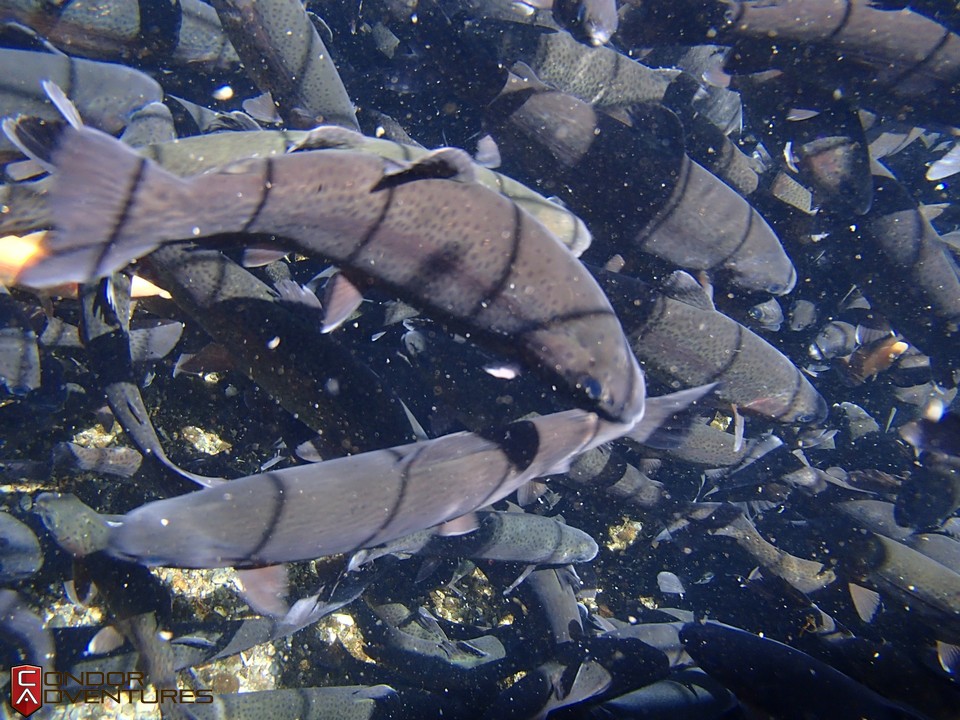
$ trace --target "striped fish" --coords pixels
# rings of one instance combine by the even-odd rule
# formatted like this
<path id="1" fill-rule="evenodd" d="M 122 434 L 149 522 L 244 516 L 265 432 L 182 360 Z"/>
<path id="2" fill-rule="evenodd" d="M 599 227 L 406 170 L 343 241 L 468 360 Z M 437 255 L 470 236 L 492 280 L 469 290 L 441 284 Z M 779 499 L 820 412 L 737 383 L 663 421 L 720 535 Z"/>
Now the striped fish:
<path id="1" fill-rule="evenodd" d="M 565 386 L 583 405 L 613 420 L 632 424 L 644 416 L 644 378 L 615 314 L 598 284 L 562 243 L 513 201 L 473 181 L 467 154 L 447 147 L 405 166 L 369 154 L 342 150 L 325 150 L 243 160 L 214 172 L 181 180 L 104 133 L 87 128 L 65 130 L 52 157 L 56 172 L 50 198 L 57 232 L 48 236 L 37 262 L 20 274 L 19 281 L 40 287 L 71 280 L 87 281 L 109 274 L 165 243 L 235 233 L 229 241 L 248 246 L 268 242 L 335 261 L 356 284 L 384 284 L 406 299 L 467 326 L 481 336 L 508 345 L 549 380 Z"/>
<path id="2" fill-rule="evenodd" d="M 83 553 L 103 548 L 115 556 L 149 565 L 199 568 L 260 566 L 308 559 L 371 548 L 460 517 L 502 499 L 532 479 L 565 471 L 574 456 L 626 434 L 642 443 L 664 419 L 701 397 L 712 385 L 650 399 L 646 420 L 635 426 L 610 423 L 587 411 L 570 410 L 507 425 L 495 439 L 464 431 L 431 440 L 311 464 L 251 475 L 200 491 L 146 504 L 122 516 L 105 518 L 88 512 L 61 511 L 54 496 L 43 496 L 44 516 L 57 519 L 53 532 L 66 548 L 95 539 L 95 547 L 85 546 Z"/>

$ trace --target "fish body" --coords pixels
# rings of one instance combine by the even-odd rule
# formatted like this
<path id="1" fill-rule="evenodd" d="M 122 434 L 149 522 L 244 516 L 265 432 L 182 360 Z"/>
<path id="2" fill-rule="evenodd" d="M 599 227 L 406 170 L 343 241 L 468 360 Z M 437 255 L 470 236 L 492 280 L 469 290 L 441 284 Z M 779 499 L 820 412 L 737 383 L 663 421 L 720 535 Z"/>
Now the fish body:
<path id="1" fill-rule="evenodd" d="M 679 635 L 687 650 L 701 668 L 735 692 L 738 697 L 765 712 L 780 718 L 832 717 L 917 718 L 921 716 L 878 695 L 827 664 L 779 642 L 728 626 L 710 622 L 705 624 L 686 624 Z"/>
<path id="2" fill-rule="evenodd" d="M 238 233 L 237 243 L 250 235 L 271 236 L 290 249 L 327 257 L 366 283 L 379 283 L 486 336 L 508 341 L 549 379 L 560 380 L 585 403 L 612 419 L 633 423 L 643 416 L 645 388 L 642 374 L 608 300 L 587 271 L 551 233 L 509 199 L 475 182 L 454 179 L 460 151 L 440 151 L 403 170 L 370 154 L 336 150 L 295 153 L 275 158 L 249 158 L 217 171 L 182 181 L 99 131 L 70 128 L 52 158 L 57 170 L 51 205 L 59 231 L 46 248 L 48 256 L 21 276 L 22 281 L 40 285 L 101 277 L 171 241 Z"/>
<path id="3" fill-rule="evenodd" d="M 869 0 L 785 0 L 781 2 L 754 0 L 737 0 L 729 3 L 725 27 L 720 28 L 719 38 L 735 46 L 724 68 L 729 72 L 753 72 L 773 67 L 795 74 L 798 67 L 804 78 L 824 83 L 829 89 L 845 96 L 853 96 L 865 104 L 878 103 L 892 111 L 905 110 L 948 123 L 955 123 L 957 104 L 954 89 L 960 80 L 960 36 L 940 23 L 908 9 L 892 11 L 881 9 Z"/>
<path id="4" fill-rule="evenodd" d="M 67 512 L 54 513 L 53 498 L 46 498 L 47 516 L 58 518 L 57 540 L 81 555 L 103 548 L 115 556 L 145 564 L 185 567 L 250 567 L 309 559 L 374 547 L 448 521 L 502 499 L 532 479 L 565 471 L 572 457 L 629 433 L 636 439 L 653 430 L 647 425 L 685 407 L 709 390 L 709 386 L 651 399 L 647 422 L 635 426 L 612 423 L 584 410 L 572 410 L 509 424 L 493 439 L 465 431 L 426 441 L 275 471 L 255 474 L 197 492 L 144 505 L 121 517 L 103 518 L 81 504 Z"/>
<path id="5" fill-rule="evenodd" d="M 912 618 L 935 631 L 938 638 L 955 644 L 960 638 L 960 575 L 935 560 L 900 542 L 875 533 L 859 533 L 843 546 L 839 567 L 857 582 L 862 582 L 878 592 L 891 603 L 901 604 L 910 610 Z"/>
<path id="6" fill-rule="evenodd" d="M 904 338 L 930 357 L 936 370 L 940 372 L 957 368 L 960 346 L 960 268 L 948 248 L 905 187 L 894 179 L 883 174 L 874 174 L 875 202 L 870 212 L 862 217 L 854 243 L 850 244 L 848 268 L 872 307 L 880 310 Z"/>
<path id="7" fill-rule="evenodd" d="M 81 333 L 91 367 L 95 373 L 114 415 L 143 456 L 151 457 L 170 471 L 190 481 L 205 486 L 216 483 L 217 479 L 194 474 L 179 467 L 166 455 L 148 412 L 136 380 L 130 345 L 130 278 L 118 273 L 95 284 L 85 284 L 80 287 L 82 315 Z M 139 467 L 138 457 L 130 475 L 134 474 Z M 94 467 L 99 472 L 105 470 L 101 467 Z"/>
<path id="8" fill-rule="evenodd" d="M 433 440 L 318 463 L 248 476 L 207 490 L 147 504 L 108 524 L 106 548 L 111 554 L 149 564 L 191 567 L 253 566 L 313 558 L 373 547 L 452 519 L 504 497 L 530 479 L 561 470 L 570 456 L 622 431 L 588 412 L 575 410 L 510 425 L 499 443 L 472 433 L 458 433 Z"/>
<path id="9" fill-rule="evenodd" d="M 296 0 L 214 0 L 213 5 L 224 28 L 247 70 L 263 91 L 270 93 L 277 110 L 288 126 L 310 128 L 323 120 L 359 130 L 354 108 L 329 53 L 301 2 Z"/>
<path id="10" fill-rule="evenodd" d="M 236 52 L 225 36 L 214 9 L 200 0 L 184 0 L 141 3 L 137 0 L 108 0 L 104 2 L 52 3 L 41 0 L 5 0 L 0 7 L 0 19 L 25 25 L 70 54 L 101 59 L 123 60 L 170 59 L 173 63 L 197 65 L 211 70 L 235 68 L 240 62 Z"/>
<path id="11" fill-rule="evenodd" d="M 709 306 L 706 300 L 697 305 L 675 299 L 638 280 L 622 275 L 596 270 L 595 274 L 619 313 L 635 351 L 652 376 L 668 383 L 693 384 L 718 381 L 717 397 L 736 405 L 742 411 L 783 422 L 814 423 L 827 418 L 828 407 L 824 399 L 790 359 L 750 330 Z"/>
<path id="12" fill-rule="evenodd" d="M 731 283 L 746 289 L 786 295 L 796 284 L 796 270 L 769 224 L 743 197 L 686 155 L 682 125 L 674 113 L 659 105 L 631 107 L 629 125 L 599 111 L 577 97 L 549 89 L 528 69 L 517 63 L 501 95 L 490 105 L 485 122 L 498 144 L 509 172 L 543 178 L 557 188 L 559 196 L 594 228 L 600 226 L 611 243 L 608 250 L 625 253 L 630 264 L 641 266 L 637 251 L 654 255 L 682 268 L 729 274 Z M 627 208 L 609 216 L 604 209 Z"/>
<path id="13" fill-rule="evenodd" d="M 594 46 L 601 46 L 608 42 L 618 28 L 619 20 L 616 0 L 552 0 L 552 11 L 555 21 L 568 28 L 580 38 Z"/>
<path id="14" fill-rule="evenodd" d="M 125 66 L 46 53 L 4 48 L 0 50 L 0 65 L 17 69 L 15 73 L 5 73 L 0 80 L 0 118 L 23 113 L 47 119 L 59 119 L 59 114 L 41 89 L 41 80 L 55 81 L 69 95 L 88 124 L 112 134 L 117 134 L 130 124 L 133 113 L 147 105 L 162 99 L 164 91 L 157 82 L 146 74 Z M 5 161 L 21 155 L 6 138 L 0 138 L 0 159 Z"/>
<path id="15" fill-rule="evenodd" d="M 659 70 L 650 68 L 611 48 L 603 47 L 590 47 L 578 42 L 567 32 L 543 34 L 538 43 L 537 54 L 532 66 L 540 80 L 561 91 L 575 96 L 598 108 L 628 106 L 638 102 L 658 102 L 663 99 L 672 78 L 679 73 L 674 70 Z"/>
<path id="16" fill-rule="evenodd" d="M 588 562 L 596 556 L 598 549 L 596 542 L 586 533 L 552 518 L 521 512 L 506 512 L 490 511 L 477 513 L 478 527 L 475 531 L 455 536 L 441 536 L 429 531 L 419 533 L 365 555 L 361 561 L 367 562 L 382 554 L 402 552 L 427 556 L 479 559 L 549 565 Z"/>

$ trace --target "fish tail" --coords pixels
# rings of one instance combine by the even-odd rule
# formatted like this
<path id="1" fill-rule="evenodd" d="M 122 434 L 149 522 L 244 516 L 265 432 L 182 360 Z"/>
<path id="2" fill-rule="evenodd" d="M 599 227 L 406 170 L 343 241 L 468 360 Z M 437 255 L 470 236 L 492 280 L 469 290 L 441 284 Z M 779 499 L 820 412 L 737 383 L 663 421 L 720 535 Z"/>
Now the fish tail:
<path id="1" fill-rule="evenodd" d="M 190 226 L 187 222 L 196 211 L 190 181 L 180 179 L 138 154 L 116 139 L 97 130 L 85 127 L 64 129 L 51 156 L 55 171 L 50 203 L 56 230 L 48 235 L 37 254 L 18 277 L 18 281 L 34 287 L 44 287 L 66 282 L 89 282 L 113 273 L 156 248 L 163 240 L 190 237 Z"/>
<path id="2" fill-rule="evenodd" d="M 657 397 L 647 398 L 643 418 L 627 433 L 627 437 L 639 443 L 662 449 L 668 449 L 679 446 L 680 434 L 675 433 L 669 426 L 671 419 L 699 400 L 717 387 L 718 383 L 711 383 Z"/>

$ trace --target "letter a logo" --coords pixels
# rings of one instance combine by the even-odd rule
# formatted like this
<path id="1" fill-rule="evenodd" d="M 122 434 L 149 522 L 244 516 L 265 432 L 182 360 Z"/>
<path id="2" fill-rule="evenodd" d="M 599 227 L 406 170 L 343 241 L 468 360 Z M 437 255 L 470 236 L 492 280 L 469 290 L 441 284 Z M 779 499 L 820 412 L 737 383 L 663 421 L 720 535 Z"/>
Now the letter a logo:
<path id="1" fill-rule="evenodd" d="M 19 665 L 11 667 L 11 695 L 10 700 L 12 708 L 24 717 L 28 717 L 38 710 L 42 705 L 42 668 L 34 665 Z"/>

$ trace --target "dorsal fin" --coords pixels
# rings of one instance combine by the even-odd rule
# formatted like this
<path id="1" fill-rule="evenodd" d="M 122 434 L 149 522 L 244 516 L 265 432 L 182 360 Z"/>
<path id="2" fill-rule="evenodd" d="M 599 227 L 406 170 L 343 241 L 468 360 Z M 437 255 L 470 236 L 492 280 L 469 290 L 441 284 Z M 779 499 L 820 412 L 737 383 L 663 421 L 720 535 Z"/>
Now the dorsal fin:
<path id="1" fill-rule="evenodd" d="M 523 90 L 531 90 L 539 92 L 555 90 L 539 79 L 534 70 L 528 65 L 521 61 L 517 61 L 511 66 L 510 70 L 511 76 L 508 80 L 507 86 L 504 88 L 504 92 L 513 92 Z"/>
<path id="2" fill-rule="evenodd" d="M 298 141 L 291 145 L 288 152 L 292 152 L 300 150 L 339 149 L 353 149 L 361 145 L 365 139 L 362 134 L 344 127 L 332 125 L 323 125 L 309 131 Z"/>
<path id="3" fill-rule="evenodd" d="M 431 152 L 413 163 L 396 171 L 385 173 L 383 177 L 374 187 L 374 191 L 395 187 L 412 181 L 431 179 L 444 179 L 462 182 L 475 182 L 475 169 L 472 159 L 465 151 L 455 148 L 441 148 Z"/>
<path id="4" fill-rule="evenodd" d="M 673 299 L 704 310 L 715 310 L 713 303 L 704 287 L 691 275 L 684 271 L 679 270 L 672 273 L 663 283 L 662 288 L 664 294 Z"/>

